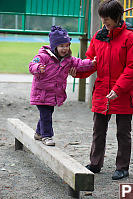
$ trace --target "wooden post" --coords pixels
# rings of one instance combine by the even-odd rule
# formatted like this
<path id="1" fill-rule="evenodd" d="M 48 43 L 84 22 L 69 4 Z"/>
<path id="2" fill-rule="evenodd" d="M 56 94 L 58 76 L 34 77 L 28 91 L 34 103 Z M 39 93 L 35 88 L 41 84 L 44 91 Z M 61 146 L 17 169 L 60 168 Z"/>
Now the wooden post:
<path id="1" fill-rule="evenodd" d="M 74 198 L 80 199 L 80 191 L 77 191 L 73 190 L 69 185 L 68 187 L 68 195 Z"/>
<path id="2" fill-rule="evenodd" d="M 79 55 L 81 59 L 85 59 L 86 58 L 85 55 L 87 49 L 88 41 L 87 35 L 85 35 L 81 37 L 80 40 L 80 51 Z M 79 79 L 79 91 L 78 100 L 81 101 L 85 101 L 86 93 L 86 79 Z"/>
<path id="3" fill-rule="evenodd" d="M 101 22 L 100 18 L 98 14 L 98 10 L 99 4 L 101 0 L 96 0 L 98 1 L 92 0 L 91 5 L 91 38 L 92 38 L 95 32 L 100 29 L 101 23 Z M 94 83 L 96 78 L 96 74 L 95 72 L 92 76 L 91 74 L 89 81 L 90 79 L 89 84 L 89 91 L 88 102 L 90 109 L 92 106 L 92 94 Z"/>
<path id="4" fill-rule="evenodd" d="M 85 58 L 85 53 L 87 49 L 88 43 L 88 17 L 89 5 L 89 1 L 91 0 L 87 0 L 86 8 L 85 23 L 84 27 L 84 31 L 86 34 L 82 36 L 81 35 L 80 42 L 80 51 L 79 55 L 81 59 L 85 59 L 86 57 Z M 81 101 L 85 101 L 86 95 L 86 79 L 79 79 L 79 87 L 78 100 Z"/>
<path id="5" fill-rule="evenodd" d="M 15 140 L 15 150 L 23 150 L 23 145 L 16 137 Z"/>

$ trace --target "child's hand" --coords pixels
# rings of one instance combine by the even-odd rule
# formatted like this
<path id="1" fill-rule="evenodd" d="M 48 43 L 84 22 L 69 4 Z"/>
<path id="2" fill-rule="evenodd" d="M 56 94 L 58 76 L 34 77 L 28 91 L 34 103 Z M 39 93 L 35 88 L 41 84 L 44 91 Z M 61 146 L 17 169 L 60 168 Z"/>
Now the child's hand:
<path id="1" fill-rule="evenodd" d="M 97 64 L 96 57 L 95 55 L 94 60 L 92 60 L 92 65 L 95 66 Z"/>
<path id="2" fill-rule="evenodd" d="M 76 69 L 77 68 L 73 67 L 69 70 L 69 74 L 73 77 L 77 76 L 76 75 Z"/>
<path id="3" fill-rule="evenodd" d="M 42 66 L 41 64 L 40 68 L 40 72 L 43 73 L 45 72 L 45 69 L 46 65 Z"/>

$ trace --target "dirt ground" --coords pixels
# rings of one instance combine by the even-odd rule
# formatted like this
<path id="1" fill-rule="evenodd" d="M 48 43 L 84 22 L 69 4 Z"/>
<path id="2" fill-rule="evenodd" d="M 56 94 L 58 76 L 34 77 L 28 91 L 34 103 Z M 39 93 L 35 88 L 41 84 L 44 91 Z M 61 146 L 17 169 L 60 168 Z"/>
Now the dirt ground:
<path id="1" fill-rule="evenodd" d="M 35 130 L 39 115 L 36 107 L 29 104 L 29 98 L 31 83 L 0 83 L 0 199 L 72 199 L 72 197 L 68 196 L 68 186 L 55 174 L 25 147 L 23 151 L 14 151 L 14 138 L 7 129 L 7 118 L 18 118 L 27 124 Z M 77 160 L 83 165 L 89 164 L 89 155 L 92 138 L 92 133 L 93 121 L 92 119 L 93 115 L 89 109 L 87 102 L 77 102 L 77 96 L 78 88 L 76 85 L 76 92 L 72 93 L 72 83 L 67 86 L 68 98 L 62 107 L 56 107 L 53 117 L 53 125 L 55 133 L 55 137 L 56 145 L 68 154 Z M 133 155 L 132 155 L 130 167 L 130 177 L 119 181 L 112 181 L 111 177 L 115 169 L 115 159 L 117 148 L 115 120 L 115 116 L 112 116 L 109 126 L 107 138 L 107 142 L 104 166 L 100 174 L 95 174 L 95 189 L 91 196 L 88 192 L 81 193 L 81 198 L 86 199 L 112 199 L 119 198 L 119 183 L 133 183 Z"/>

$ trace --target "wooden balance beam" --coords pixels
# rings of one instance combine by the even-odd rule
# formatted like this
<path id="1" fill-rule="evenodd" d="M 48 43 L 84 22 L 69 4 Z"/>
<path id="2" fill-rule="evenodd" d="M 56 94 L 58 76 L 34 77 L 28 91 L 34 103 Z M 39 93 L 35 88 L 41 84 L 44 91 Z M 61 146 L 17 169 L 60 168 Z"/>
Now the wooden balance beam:
<path id="1" fill-rule="evenodd" d="M 34 137 L 35 131 L 27 125 L 21 121 L 22 120 L 12 118 L 8 118 L 8 129 L 15 137 L 15 150 L 23 150 L 23 145 L 24 145 L 41 160 L 47 165 L 59 176 L 69 185 L 70 193 L 72 197 L 79 198 L 80 196 L 80 191 L 94 191 L 94 174 L 83 166 L 77 161 L 55 146 L 53 147 L 44 145 L 43 143 L 34 139 Z"/>

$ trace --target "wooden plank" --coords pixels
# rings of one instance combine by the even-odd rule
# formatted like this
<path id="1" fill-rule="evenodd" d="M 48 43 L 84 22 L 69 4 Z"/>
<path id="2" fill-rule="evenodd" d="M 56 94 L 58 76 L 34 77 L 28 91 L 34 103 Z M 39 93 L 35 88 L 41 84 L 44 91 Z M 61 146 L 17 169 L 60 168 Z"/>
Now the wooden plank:
<path id="1" fill-rule="evenodd" d="M 55 147 L 46 146 L 41 142 L 34 140 L 34 137 L 35 131 L 24 123 L 18 119 L 8 118 L 8 129 L 15 137 L 18 140 L 23 144 L 30 150 L 47 165 L 58 175 L 74 190 L 77 191 L 93 191 L 94 189 L 94 174 L 87 169 L 83 166 L 77 161 L 55 146 Z"/>

